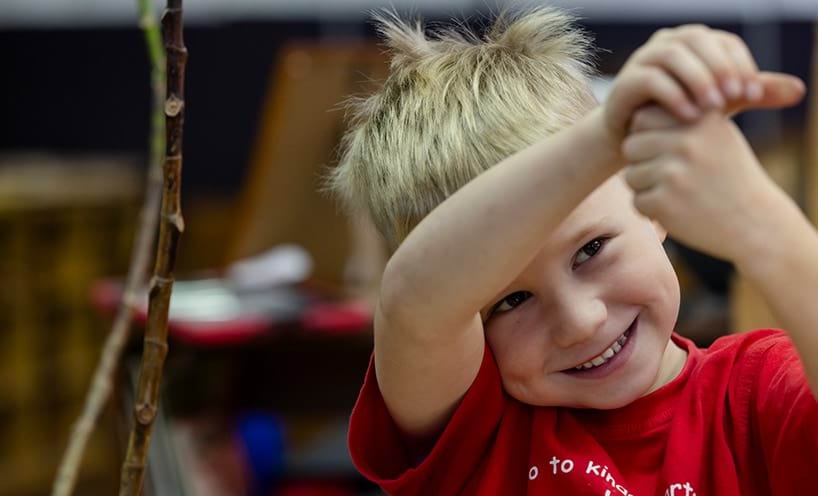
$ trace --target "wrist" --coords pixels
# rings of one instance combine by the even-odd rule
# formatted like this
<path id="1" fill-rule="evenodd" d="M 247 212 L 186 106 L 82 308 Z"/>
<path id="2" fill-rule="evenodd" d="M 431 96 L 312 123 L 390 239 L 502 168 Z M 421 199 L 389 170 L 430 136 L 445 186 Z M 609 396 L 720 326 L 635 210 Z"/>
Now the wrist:
<path id="1" fill-rule="evenodd" d="M 609 173 L 614 173 L 626 165 L 626 161 L 622 152 L 622 136 L 618 136 L 610 127 L 606 121 L 605 114 L 605 108 L 600 105 L 593 109 L 582 119 L 576 125 L 598 157 L 604 158 L 604 163 L 609 164 L 611 169 Z"/>

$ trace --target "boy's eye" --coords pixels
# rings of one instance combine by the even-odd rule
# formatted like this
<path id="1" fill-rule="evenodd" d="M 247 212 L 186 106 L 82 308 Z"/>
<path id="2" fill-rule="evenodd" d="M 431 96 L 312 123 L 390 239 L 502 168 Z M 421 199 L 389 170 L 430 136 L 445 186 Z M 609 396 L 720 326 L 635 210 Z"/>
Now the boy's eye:
<path id="1" fill-rule="evenodd" d="M 577 253 L 574 259 L 573 267 L 575 268 L 581 265 L 594 256 L 601 250 L 606 240 L 603 238 L 595 238 L 595 239 L 584 245 Z"/>
<path id="2" fill-rule="evenodd" d="M 498 313 L 502 313 L 510 310 L 521 304 L 531 296 L 531 293 L 526 291 L 519 291 L 510 294 L 494 306 L 490 312 L 490 316 Z"/>

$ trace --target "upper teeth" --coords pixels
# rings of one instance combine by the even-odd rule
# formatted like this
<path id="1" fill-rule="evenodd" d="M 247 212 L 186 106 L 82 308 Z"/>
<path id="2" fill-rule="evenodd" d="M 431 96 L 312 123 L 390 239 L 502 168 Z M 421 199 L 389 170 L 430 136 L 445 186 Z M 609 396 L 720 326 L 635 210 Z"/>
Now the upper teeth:
<path id="1" fill-rule="evenodd" d="M 618 338 L 613 344 L 613 345 L 594 358 L 582 364 L 575 367 L 576 370 L 584 370 L 599 366 L 605 363 L 621 350 L 628 338 L 628 334 L 626 333 Z"/>

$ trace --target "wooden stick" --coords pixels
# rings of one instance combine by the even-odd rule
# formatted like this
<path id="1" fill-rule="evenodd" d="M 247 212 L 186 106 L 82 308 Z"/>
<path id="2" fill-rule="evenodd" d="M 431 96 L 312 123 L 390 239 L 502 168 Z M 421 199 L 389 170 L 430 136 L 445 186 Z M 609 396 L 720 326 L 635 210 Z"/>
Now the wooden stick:
<path id="1" fill-rule="evenodd" d="M 52 496 L 70 496 L 74 489 L 86 447 L 113 389 L 114 377 L 124 348 L 129 336 L 133 315 L 139 300 L 139 294 L 144 285 L 156 232 L 162 188 L 162 173 L 161 168 L 165 144 L 164 105 L 165 85 L 165 55 L 156 15 L 151 0 L 139 0 L 140 24 L 146 43 L 151 70 L 152 104 L 150 154 L 145 196 L 141 212 L 139 226 L 132 250 L 129 269 L 121 300 L 109 334 L 106 340 L 79 418 L 74 425 L 52 488 Z"/>
<path id="2" fill-rule="evenodd" d="M 121 473 L 119 496 L 135 496 L 141 495 L 153 422 L 158 410 L 159 390 L 164 360 L 167 353 L 167 321 L 178 241 L 184 228 L 180 202 L 180 190 L 182 163 L 182 146 L 184 111 L 184 74 L 187 52 L 183 41 L 182 0 L 168 0 L 162 19 L 162 28 L 167 58 L 167 88 L 164 109 L 166 120 L 166 146 L 163 173 L 163 189 L 156 260 L 150 287 L 148 314 L 140 372 L 134 402 L 134 423 Z"/>

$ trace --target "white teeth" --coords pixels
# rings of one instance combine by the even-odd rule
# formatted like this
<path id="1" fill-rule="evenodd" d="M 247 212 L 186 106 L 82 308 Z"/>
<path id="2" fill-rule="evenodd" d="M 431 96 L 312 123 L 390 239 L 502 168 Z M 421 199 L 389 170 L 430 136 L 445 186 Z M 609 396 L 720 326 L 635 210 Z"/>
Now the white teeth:
<path id="1" fill-rule="evenodd" d="M 605 363 L 611 358 L 621 351 L 621 350 L 628 338 L 628 335 L 624 334 L 614 342 L 614 344 L 599 355 L 591 360 L 575 367 L 576 370 L 586 370 L 595 367 L 597 367 Z"/>

